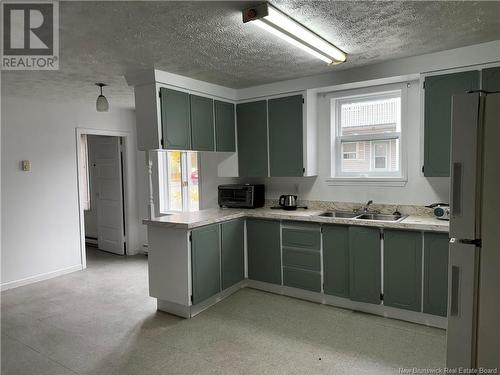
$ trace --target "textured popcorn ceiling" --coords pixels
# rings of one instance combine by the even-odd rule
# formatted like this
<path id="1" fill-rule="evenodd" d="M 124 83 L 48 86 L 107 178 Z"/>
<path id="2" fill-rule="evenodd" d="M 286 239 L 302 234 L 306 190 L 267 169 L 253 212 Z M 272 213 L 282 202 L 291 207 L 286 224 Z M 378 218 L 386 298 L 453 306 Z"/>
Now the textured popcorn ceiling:
<path id="1" fill-rule="evenodd" d="M 70 97 L 94 101 L 98 90 L 92 84 L 100 80 L 111 85 L 104 90 L 112 105 L 133 106 L 132 91 L 126 84 L 123 75 L 127 72 L 151 67 L 234 88 L 238 88 L 339 70 L 397 58 L 421 54 L 500 39 L 500 2 L 427 2 L 415 1 L 389 2 L 367 1 L 298 1 L 274 0 L 274 4 L 348 53 L 348 61 L 344 64 L 332 67 L 251 24 L 242 24 L 240 10 L 253 3 L 244 1 L 206 2 L 60 2 L 60 70 L 53 72 L 2 72 L 2 93 L 10 95 L 38 95 L 61 100 Z"/>

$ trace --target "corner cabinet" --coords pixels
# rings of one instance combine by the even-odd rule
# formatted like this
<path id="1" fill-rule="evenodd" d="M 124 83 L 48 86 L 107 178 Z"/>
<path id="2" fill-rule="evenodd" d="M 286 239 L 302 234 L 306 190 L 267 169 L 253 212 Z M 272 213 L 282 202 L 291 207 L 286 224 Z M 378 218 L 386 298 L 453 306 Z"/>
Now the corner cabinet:
<path id="1" fill-rule="evenodd" d="M 446 177 L 450 176 L 450 158 L 451 136 L 451 110 L 452 96 L 456 94 L 466 93 L 467 91 L 479 89 L 479 71 L 468 71 L 457 73 L 425 77 L 424 88 L 425 95 L 424 112 L 424 163 L 423 172 L 425 177 Z"/>
<path id="2" fill-rule="evenodd" d="M 215 224 L 192 230 L 191 235 L 191 255 L 192 277 L 192 303 L 196 304 L 220 292 L 221 291 L 220 264 L 220 237 L 219 224 Z"/>
<path id="3" fill-rule="evenodd" d="M 248 219 L 246 224 L 247 228 L 248 275 L 248 279 L 266 282 L 281 285 L 281 254 L 280 231 L 280 221 L 252 219 Z"/>
<path id="4" fill-rule="evenodd" d="M 160 88 L 162 136 L 161 141 L 162 148 L 187 150 L 191 149 L 191 121 L 190 98 L 188 93 L 164 88 Z"/>
<path id="5" fill-rule="evenodd" d="M 244 219 L 237 219 L 220 224 L 221 236 L 221 261 L 222 289 L 226 289 L 235 284 L 243 280 L 245 271 L 244 260 L 244 232 L 245 228 Z"/>

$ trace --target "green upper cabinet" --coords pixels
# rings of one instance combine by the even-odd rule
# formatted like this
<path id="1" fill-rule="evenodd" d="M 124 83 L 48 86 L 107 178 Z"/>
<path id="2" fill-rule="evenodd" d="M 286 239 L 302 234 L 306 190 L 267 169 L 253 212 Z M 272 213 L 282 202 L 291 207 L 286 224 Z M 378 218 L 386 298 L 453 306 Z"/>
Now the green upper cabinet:
<path id="1" fill-rule="evenodd" d="M 391 230 L 384 230 L 384 305 L 416 311 L 421 311 L 422 251 L 422 234 L 418 232 Z"/>
<path id="2" fill-rule="evenodd" d="M 279 221 L 247 219 L 247 241 L 248 263 L 248 278 L 254 280 L 262 281 L 277 284 L 281 284 L 281 258 L 280 235 L 280 225 Z"/>
<path id="3" fill-rule="evenodd" d="M 380 304 L 381 284 L 381 259 L 380 236 L 380 230 L 376 228 L 353 226 L 349 228 L 349 257 L 350 299 L 355 301 Z"/>
<path id="4" fill-rule="evenodd" d="M 500 91 L 500 67 L 492 67 L 494 68 L 483 69 L 481 73 L 482 75 L 482 89 L 488 91 Z"/>
<path id="5" fill-rule="evenodd" d="M 210 98 L 193 95 L 190 95 L 191 127 L 191 149 L 197 151 L 215 151 L 214 136 L 214 101 Z"/>
<path id="6" fill-rule="evenodd" d="M 216 142 L 216 151 L 223 152 L 236 152 L 235 139 L 235 106 L 231 103 L 219 101 L 214 101 L 215 107 L 215 120 Z"/>
<path id="7" fill-rule="evenodd" d="M 235 284 L 244 279 L 244 220 L 242 219 L 235 220 L 221 223 L 221 254 L 222 276 L 222 287 L 225 289 Z"/>
<path id="8" fill-rule="evenodd" d="M 191 132 L 190 105 L 189 94 L 184 92 L 164 88 L 160 88 L 161 104 L 162 134 L 162 146 L 166 149 L 174 149 L 187 150 L 191 149 Z"/>
<path id="9" fill-rule="evenodd" d="M 349 297 L 349 226 L 341 226 L 325 225 L 323 228 L 323 259 L 324 281 L 324 293 L 341 297 Z"/>
<path id="10" fill-rule="evenodd" d="M 423 312 L 431 314 L 447 317 L 448 289 L 448 256 L 449 240 L 447 234 L 435 233 L 424 233 L 424 289 Z"/>
<path id="11" fill-rule="evenodd" d="M 303 176 L 304 172 L 303 157 L 303 95 L 290 96 L 272 99 L 268 100 L 269 138 L 269 154 L 270 176 Z"/>
<path id="12" fill-rule="evenodd" d="M 237 104 L 236 108 L 237 116 L 238 161 L 239 177 L 259 177 L 268 176 L 267 127 L 267 100 Z"/>
<path id="13" fill-rule="evenodd" d="M 220 292 L 220 268 L 219 223 L 192 230 L 191 249 L 192 275 L 192 303 L 196 304 Z"/>
<path id="14" fill-rule="evenodd" d="M 453 95 L 467 92 L 469 90 L 479 89 L 479 71 L 469 71 L 457 73 L 426 77 L 425 82 L 424 137 L 424 175 L 428 177 L 448 177 L 450 174 L 450 153 L 451 131 L 451 101 Z"/>

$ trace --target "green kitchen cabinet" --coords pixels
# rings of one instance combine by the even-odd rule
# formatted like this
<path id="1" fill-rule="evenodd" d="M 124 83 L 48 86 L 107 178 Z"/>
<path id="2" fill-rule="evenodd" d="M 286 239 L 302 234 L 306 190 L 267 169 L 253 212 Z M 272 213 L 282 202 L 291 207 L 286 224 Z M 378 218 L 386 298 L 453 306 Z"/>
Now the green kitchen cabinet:
<path id="1" fill-rule="evenodd" d="M 160 89 L 162 133 L 162 147 L 165 149 L 170 149 L 187 150 L 191 149 L 191 138 L 190 99 L 188 93 L 165 88 Z"/>
<path id="2" fill-rule="evenodd" d="M 248 219 L 247 224 L 248 279 L 262 281 L 275 284 L 281 284 L 281 259 L 280 236 L 280 225 L 279 221 Z"/>
<path id="3" fill-rule="evenodd" d="M 191 235 L 191 251 L 192 273 L 192 303 L 196 304 L 220 292 L 221 281 L 220 278 L 220 251 L 219 224 L 214 224 L 192 230 Z"/>
<path id="4" fill-rule="evenodd" d="M 314 271 L 285 266 L 283 269 L 283 285 L 316 292 L 321 292 L 321 273 L 317 271 Z"/>
<path id="5" fill-rule="evenodd" d="M 384 230 L 384 285 L 384 305 L 415 311 L 421 311 L 422 258 L 422 234 L 417 232 L 394 230 Z"/>
<path id="6" fill-rule="evenodd" d="M 236 152 L 235 137 L 235 108 L 234 104 L 226 102 L 215 100 L 214 104 L 215 110 L 215 120 L 216 142 L 216 151 L 221 152 Z"/>
<path id="7" fill-rule="evenodd" d="M 215 151 L 214 132 L 214 106 L 213 99 L 195 95 L 190 95 L 191 133 L 191 149 L 197 151 Z"/>
<path id="8" fill-rule="evenodd" d="M 451 108 L 452 96 L 456 94 L 465 93 L 469 90 L 474 90 L 479 88 L 479 71 L 468 71 L 464 72 L 425 77 L 424 139 L 424 168 L 423 172 L 426 177 L 448 177 L 450 173 L 451 115 Z"/>
<path id="9" fill-rule="evenodd" d="M 221 255 L 222 277 L 222 288 L 225 289 L 239 282 L 244 279 L 244 219 L 238 219 L 230 221 L 221 224 Z"/>
<path id="10" fill-rule="evenodd" d="M 282 242 L 284 247 L 289 247 L 306 249 L 315 250 L 319 251 L 321 247 L 321 234 L 319 225 L 311 225 L 311 226 L 302 228 L 298 227 L 287 227 L 283 228 L 282 233 Z"/>
<path id="11" fill-rule="evenodd" d="M 270 176 L 304 176 L 303 153 L 303 95 L 293 95 L 295 96 L 282 97 L 268 100 L 269 153 Z"/>
<path id="12" fill-rule="evenodd" d="M 381 263 L 380 230 L 377 228 L 351 226 L 349 230 L 349 295 L 351 300 L 376 304 L 380 304 L 381 284 Z"/>
<path id="13" fill-rule="evenodd" d="M 491 68 L 483 69 L 481 73 L 482 77 L 482 84 L 481 88 L 486 91 L 500 91 L 500 67 L 493 67 Z"/>
<path id="14" fill-rule="evenodd" d="M 424 279 L 423 312 L 431 314 L 447 317 L 448 290 L 448 242 L 449 244 L 448 234 L 426 232 L 424 235 Z"/>
<path id="15" fill-rule="evenodd" d="M 237 132 L 239 177 L 263 177 L 268 176 L 268 155 L 267 118 L 267 100 L 237 104 L 236 108 L 237 116 Z"/>
<path id="16" fill-rule="evenodd" d="M 325 225 L 323 228 L 323 262 L 324 284 L 323 288 L 325 294 L 349 298 L 349 227 L 337 225 Z"/>

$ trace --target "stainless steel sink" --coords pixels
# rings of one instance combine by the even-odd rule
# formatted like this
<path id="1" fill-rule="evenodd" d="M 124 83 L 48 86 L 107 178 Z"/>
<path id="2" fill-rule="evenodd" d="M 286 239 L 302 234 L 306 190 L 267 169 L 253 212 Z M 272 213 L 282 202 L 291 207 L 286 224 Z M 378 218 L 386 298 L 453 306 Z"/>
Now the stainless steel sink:
<path id="1" fill-rule="evenodd" d="M 360 214 L 358 213 L 351 212 L 335 211 L 330 211 L 319 214 L 318 216 L 325 217 L 344 218 L 354 218 L 358 216 Z"/>
<path id="2" fill-rule="evenodd" d="M 408 216 L 404 215 L 381 214 L 362 214 L 358 216 L 357 215 L 356 219 L 368 220 L 381 221 L 385 221 L 398 222 L 402 220 Z"/>

